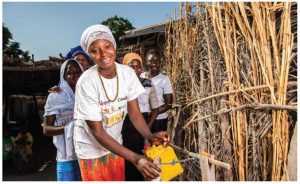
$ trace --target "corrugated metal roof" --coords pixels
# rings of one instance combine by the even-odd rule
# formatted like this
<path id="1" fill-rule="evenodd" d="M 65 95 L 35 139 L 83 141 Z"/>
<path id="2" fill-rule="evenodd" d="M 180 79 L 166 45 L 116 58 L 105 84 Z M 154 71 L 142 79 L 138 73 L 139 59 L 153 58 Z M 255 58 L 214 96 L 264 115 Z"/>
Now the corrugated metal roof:
<path id="1" fill-rule="evenodd" d="M 139 36 L 144 35 L 145 35 L 158 32 L 164 32 L 165 30 L 165 22 L 160 23 L 156 24 L 155 24 L 139 28 L 126 31 L 124 36 L 122 36 L 121 35 L 120 40 L 122 40 L 126 38 L 130 38 Z"/>

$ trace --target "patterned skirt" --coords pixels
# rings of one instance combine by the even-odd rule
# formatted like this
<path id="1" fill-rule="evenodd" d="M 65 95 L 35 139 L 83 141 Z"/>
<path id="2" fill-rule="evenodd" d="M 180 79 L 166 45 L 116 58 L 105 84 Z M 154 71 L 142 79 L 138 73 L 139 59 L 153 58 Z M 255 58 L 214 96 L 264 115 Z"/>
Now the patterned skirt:
<path id="1" fill-rule="evenodd" d="M 116 154 L 111 153 L 109 154 L 99 158 L 93 159 L 79 159 L 79 163 L 82 177 L 82 181 L 124 181 L 125 179 L 124 164 L 124 159 Z"/>

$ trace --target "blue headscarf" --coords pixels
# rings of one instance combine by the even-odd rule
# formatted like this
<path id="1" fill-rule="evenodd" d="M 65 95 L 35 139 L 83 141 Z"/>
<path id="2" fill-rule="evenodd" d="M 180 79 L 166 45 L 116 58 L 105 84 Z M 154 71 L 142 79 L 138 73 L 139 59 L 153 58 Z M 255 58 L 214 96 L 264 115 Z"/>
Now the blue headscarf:
<path id="1" fill-rule="evenodd" d="M 74 59 L 76 55 L 81 54 L 85 56 L 87 58 L 90 65 L 93 66 L 94 64 L 92 60 L 90 58 L 83 50 L 81 46 L 76 46 L 78 47 L 71 48 L 71 49 L 66 56 L 66 59 Z"/>

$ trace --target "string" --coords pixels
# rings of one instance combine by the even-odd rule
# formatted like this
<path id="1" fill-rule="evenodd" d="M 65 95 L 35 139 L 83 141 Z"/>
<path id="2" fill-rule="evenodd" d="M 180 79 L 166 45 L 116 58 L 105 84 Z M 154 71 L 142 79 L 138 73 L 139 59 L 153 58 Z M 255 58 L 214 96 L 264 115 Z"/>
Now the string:
<path id="1" fill-rule="evenodd" d="M 161 162 L 160 165 L 176 165 L 174 164 L 179 163 L 186 162 L 191 160 L 195 160 L 197 159 L 193 157 L 191 158 L 185 159 L 177 161 L 173 160 L 172 162 Z"/>

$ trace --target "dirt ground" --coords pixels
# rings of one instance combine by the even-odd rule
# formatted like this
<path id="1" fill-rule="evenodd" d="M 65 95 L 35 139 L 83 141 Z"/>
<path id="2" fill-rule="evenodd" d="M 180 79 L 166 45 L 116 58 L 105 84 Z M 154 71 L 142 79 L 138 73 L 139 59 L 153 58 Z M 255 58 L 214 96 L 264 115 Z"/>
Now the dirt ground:
<path id="1" fill-rule="evenodd" d="M 53 144 L 52 143 L 52 138 L 45 138 L 45 139 L 38 141 L 34 141 L 33 148 L 33 167 L 32 171 L 28 171 L 27 173 L 18 173 L 15 168 L 9 174 L 7 171 L 3 170 L 2 174 L 2 180 L 5 181 L 56 181 L 56 150 Z"/>
<path id="2" fill-rule="evenodd" d="M 56 181 L 56 169 L 55 162 L 51 162 L 45 170 L 40 172 L 38 171 L 37 170 L 31 173 L 25 174 L 9 174 L 3 175 L 3 181 Z"/>

